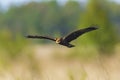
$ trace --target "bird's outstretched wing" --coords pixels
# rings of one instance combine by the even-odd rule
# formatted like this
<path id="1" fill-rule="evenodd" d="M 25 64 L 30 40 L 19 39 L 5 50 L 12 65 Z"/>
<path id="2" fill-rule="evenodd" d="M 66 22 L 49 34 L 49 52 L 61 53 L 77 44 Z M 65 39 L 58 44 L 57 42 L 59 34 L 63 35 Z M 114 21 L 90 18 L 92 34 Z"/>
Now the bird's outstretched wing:
<path id="1" fill-rule="evenodd" d="M 73 32 L 69 34 L 65 37 L 62 39 L 66 42 L 71 42 L 71 41 L 76 39 L 77 38 L 81 35 L 87 32 L 98 29 L 98 27 L 90 26 L 92 27 L 90 27 L 83 29 L 78 30 Z"/>
<path id="2" fill-rule="evenodd" d="M 26 36 L 28 38 L 33 38 L 42 39 L 46 39 L 50 40 L 55 41 L 55 39 L 49 37 L 43 36 L 38 36 L 34 35 L 36 36 L 30 35 Z"/>

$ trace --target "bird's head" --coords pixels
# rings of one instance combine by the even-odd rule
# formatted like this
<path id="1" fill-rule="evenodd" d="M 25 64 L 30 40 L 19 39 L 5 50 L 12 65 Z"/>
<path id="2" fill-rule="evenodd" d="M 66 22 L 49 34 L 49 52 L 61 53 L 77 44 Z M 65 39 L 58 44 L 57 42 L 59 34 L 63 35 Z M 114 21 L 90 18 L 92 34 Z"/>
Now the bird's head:
<path id="1" fill-rule="evenodd" d="M 61 43 L 62 39 L 63 38 L 57 38 L 55 39 L 57 44 Z"/>

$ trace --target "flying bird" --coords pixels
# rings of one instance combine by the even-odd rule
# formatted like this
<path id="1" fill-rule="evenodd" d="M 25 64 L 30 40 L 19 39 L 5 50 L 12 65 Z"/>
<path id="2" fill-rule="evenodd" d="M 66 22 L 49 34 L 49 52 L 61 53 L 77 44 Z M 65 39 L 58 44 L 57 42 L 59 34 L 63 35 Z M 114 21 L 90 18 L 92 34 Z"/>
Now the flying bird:
<path id="1" fill-rule="evenodd" d="M 53 38 L 44 36 L 38 36 L 34 35 L 36 36 L 31 35 L 25 36 L 28 38 L 33 38 L 42 39 L 46 39 L 54 41 L 58 44 L 65 46 L 69 48 L 74 47 L 74 45 L 70 44 L 70 42 L 76 39 L 83 34 L 87 32 L 88 32 L 98 29 L 98 27 L 91 26 L 91 27 L 86 28 L 78 30 L 75 31 L 71 33 L 64 37 L 57 38 Z"/>

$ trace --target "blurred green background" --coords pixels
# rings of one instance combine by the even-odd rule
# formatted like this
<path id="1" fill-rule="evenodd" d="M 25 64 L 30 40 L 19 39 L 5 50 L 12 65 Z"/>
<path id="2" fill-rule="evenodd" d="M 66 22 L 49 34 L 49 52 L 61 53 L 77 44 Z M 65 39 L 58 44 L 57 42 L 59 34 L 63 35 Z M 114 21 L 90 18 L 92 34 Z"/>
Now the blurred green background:
<path id="1" fill-rule="evenodd" d="M 111 62 L 114 56 L 117 60 L 115 60 L 116 64 L 116 66 L 120 65 L 120 63 L 118 63 L 120 59 L 119 49 L 120 45 L 119 46 L 120 40 L 120 8 L 119 10 L 120 4 L 118 3 L 112 2 L 108 0 L 89 0 L 83 3 L 76 0 L 69 0 L 65 3 L 63 4 L 57 3 L 59 2 L 55 0 L 51 0 L 47 1 L 48 0 L 45 1 L 32 1 L 26 4 L 17 6 L 17 4 L 11 5 L 8 10 L 3 10 L 5 9 L 0 8 L 0 80 L 58 80 L 58 77 L 54 78 L 54 76 L 51 77 L 49 74 L 52 74 L 52 71 L 51 71 L 44 73 L 44 69 L 49 69 L 50 65 L 52 64 L 53 67 L 56 66 L 56 62 L 59 66 L 61 64 L 64 66 L 72 64 L 74 64 L 74 62 L 78 62 L 76 66 L 81 65 L 78 69 L 80 69 L 78 71 L 74 68 L 69 67 L 65 68 L 69 71 L 67 71 L 62 74 L 66 73 L 68 78 L 63 77 L 64 75 L 59 79 L 62 80 L 88 80 L 86 79 L 93 80 L 118 80 L 118 78 L 111 77 L 110 79 L 111 71 L 110 74 L 106 68 L 106 63 L 111 65 L 115 65 Z M 95 25 L 99 26 L 99 29 L 95 31 L 89 33 L 82 36 L 78 39 L 76 39 L 78 40 L 71 42 L 77 46 L 69 50 L 65 46 L 60 46 L 50 41 L 44 40 L 33 40 L 25 38 L 25 36 L 29 34 L 34 35 L 44 35 L 54 37 L 60 37 L 66 35 L 70 32 L 79 29 L 91 26 L 91 25 Z M 102 69 L 104 74 L 100 77 L 94 78 L 96 79 L 92 78 L 89 77 L 89 72 L 88 74 L 85 66 L 89 64 L 95 65 L 99 66 L 98 70 Z M 42 68 L 46 65 L 49 66 L 48 68 Z M 79 77 L 76 78 L 75 74 L 77 74 Z M 60 71 L 54 70 L 58 73 Z M 47 64 L 49 61 L 51 64 Z M 18 72 L 14 71 L 17 70 Z M 116 75 L 118 74 L 117 72 Z M 100 79 L 103 78 L 105 79 Z M 116 57 L 117 54 L 117 58 Z"/>

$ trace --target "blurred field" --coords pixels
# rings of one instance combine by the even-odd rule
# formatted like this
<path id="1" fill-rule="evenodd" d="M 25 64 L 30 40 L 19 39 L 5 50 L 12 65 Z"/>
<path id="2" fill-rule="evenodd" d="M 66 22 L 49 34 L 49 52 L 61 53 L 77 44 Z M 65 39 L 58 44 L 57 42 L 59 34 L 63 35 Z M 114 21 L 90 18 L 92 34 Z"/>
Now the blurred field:
<path id="1" fill-rule="evenodd" d="M 43 1 L 37 2 L 32 0 L 32 1 L 23 5 L 18 3 L 15 4 L 8 8 L 8 10 L 4 10 L 0 6 L 0 80 L 120 80 L 120 23 L 120 4 L 113 2 L 109 0 L 89 0 L 84 3 L 80 2 L 76 0 L 69 0 L 63 4 L 57 3 L 60 1 L 55 0 Z M 28 39 L 24 36 L 29 35 L 42 35 L 49 36 L 55 38 L 62 37 L 75 30 L 91 26 L 92 25 L 100 27 L 98 30 L 88 33 L 87 33 L 71 43 L 77 46 L 70 49 L 66 47 L 58 45 L 52 42 L 45 40 L 38 40 Z"/>
<path id="2" fill-rule="evenodd" d="M 26 50 L 27 55 L 25 54 L 23 54 L 16 59 L 17 60 L 10 62 L 9 60 L 9 65 L 4 66 L 0 68 L 0 80 L 119 80 L 120 78 L 119 73 L 120 75 L 120 69 L 119 71 L 120 63 L 120 45 L 116 47 L 115 55 L 113 56 L 105 57 L 97 56 L 93 59 L 88 60 L 90 61 L 68 58 L 65 56 L 71 53 L 70 52 L 74 49 L 69 49 L 62 46 L 58 46 L 44 45 L 43 46 L 37 45 L 39 46 L 35 45 L 31 47 L 28 47 Z M 57 53 L 57 57 L 56 55 Z"/>

